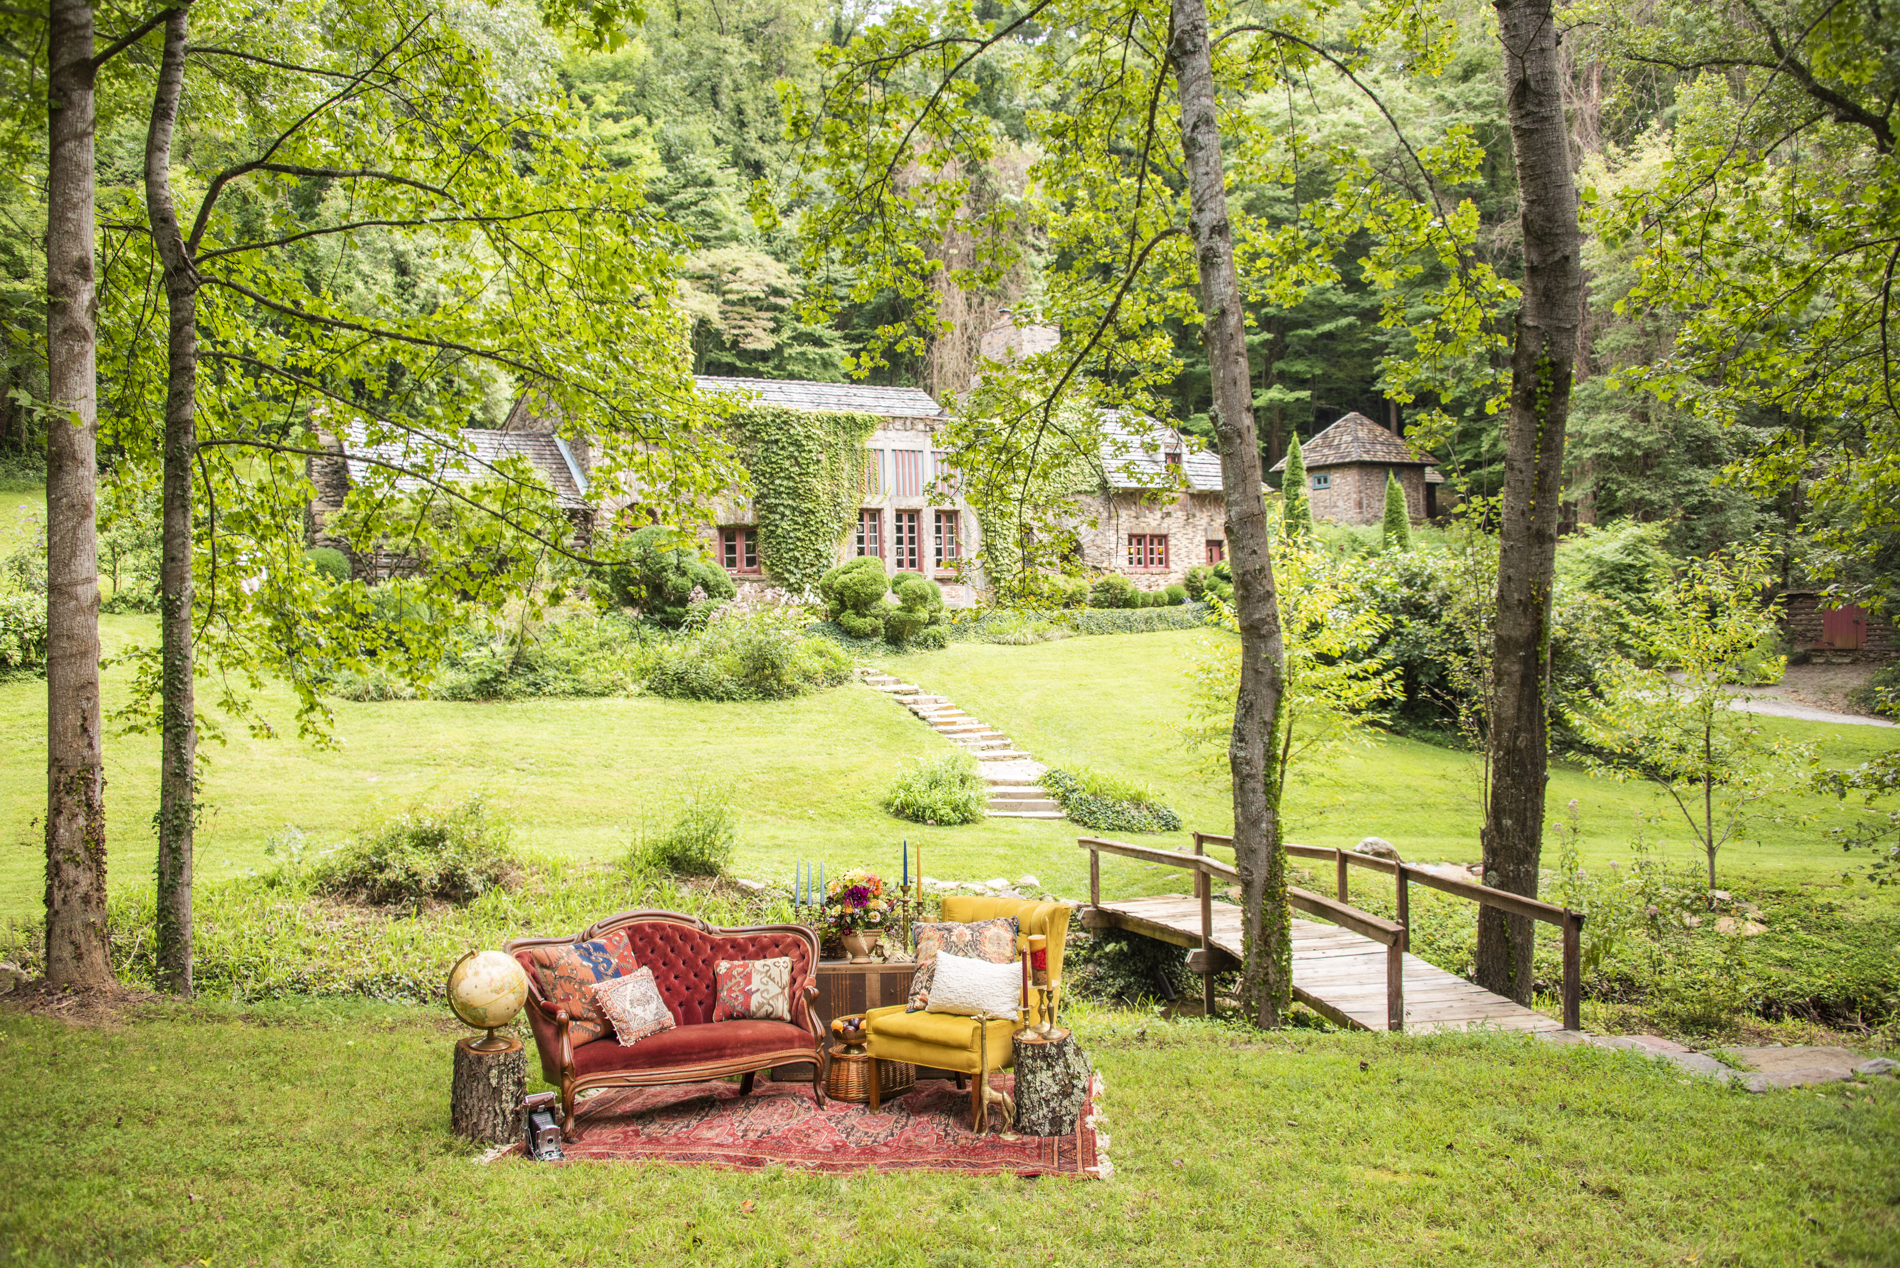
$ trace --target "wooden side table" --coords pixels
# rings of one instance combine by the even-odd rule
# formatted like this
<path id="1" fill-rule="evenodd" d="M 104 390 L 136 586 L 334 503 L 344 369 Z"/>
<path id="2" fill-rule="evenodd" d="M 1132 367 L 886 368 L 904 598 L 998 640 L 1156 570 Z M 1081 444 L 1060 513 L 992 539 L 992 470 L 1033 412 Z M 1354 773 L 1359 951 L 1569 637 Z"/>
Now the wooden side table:
<path id="1" fill-rule="evenodd" d="M 902 1005 L 907 1002 L 915 965 L 911 962 L 856 964 L 843 960 L 820 960 L 816 966 L 818 997 L 812 1002 L 823 1034 L 829 1037 L 831 1024 L 836 1018 L 863 1013 L 876 1008 Z M 811 1079 L 810 1065 L 775 1067 L 770 1074 L 774 1081 L 805 1082 Z"/>

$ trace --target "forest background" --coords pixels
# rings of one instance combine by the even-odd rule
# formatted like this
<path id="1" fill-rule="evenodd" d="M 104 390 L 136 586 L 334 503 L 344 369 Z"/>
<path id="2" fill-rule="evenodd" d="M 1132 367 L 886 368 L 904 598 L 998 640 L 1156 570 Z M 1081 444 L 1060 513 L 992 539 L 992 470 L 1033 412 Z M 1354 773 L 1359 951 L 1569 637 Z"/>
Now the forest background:
<path id="1" fill-rule="evenodd" d="M 878 15 L 870 6 L 782 0 L 656 7 L 619 48 L 598 52 L 545 30 L 536 6 L 511 2 L 450 7 L 523 96 L 551 79 L 583 122 L 596 155 L 638 182 L 673 238 L 690 324 L 694 372 L 915 384 L 942 396 L 968 389 L 979 335 L 1012 306 L 1034 307 L 1049 245 L 1030 230 L 1020 258 L 991 287 L 958 286 L 955 276 L 984 266 L 968 233 L 948 232 L 932 253 L 934 306 L 955 328 L 865 360 L 880 331 L 907 329 L 915 304 L 891 290 L 865 298 L 853 274 L 802 249 L 801 214 L 812 199 L 810 147 L 789 139 L 782 102 L 808 97 L 821 82 L 820 50 L 844 46 Z M 1812 514 L 1798 479 L 1750 483 L 1733 475 L 1784 443 L 1787 417 L 1759 407 L 1696 408 L 1619 372 L 1666 361 L 1683 317 L 1640 295 L 1642 241 L 1595 233 L 1585 215 L 1590 290 L 1566 455 L 1567 523 L 1633 518 L 1666 524 L 1671 552 L 1690 556 L 1765 533 L 1779 535 L 1784 584 L 1804 583 Z M 1253 93 L 1243 107 L 1264 129 L 1305 142 L 1271 163 L 1242 153 L 1231 166 L 1232 196 L 1242 214 L 1271 228 L 1292 225 L 1348 173 L 1340 155 L 1356 155 L 1398 187 L 1417 179 L 1409 146 L 1462 132 L 1484 152 L 1470 179 L 1440 191 L 1476 207 L 1475 256 L 1508 282 L 1523 272 L 1495 19 L 1489 5 L 1453 0 L 1455 46 L 1440 76 L 1410 76 L 1394 50 L 1362 61 L 1355 79 L 1312 76 L 1304 93 Z M 1344 244 L 1336 274 L 1283 307 L 1261 286 L 1247 300 L 1255 403 L 1266 466 L 1282 458 L 1290 436 L 1308 437 L 1351 410 L 1398 427 L 1441 408 L 1452 424 L 1428 435 L 1453 485 L 1478 496 L 1499 491 L 1502 417 L 1485 406 L 1508 352 L 1499 345 L 1441 385 L 1400 405 L 1391 368 L 1416 352 L 1400 314 L 1423 309 L 1443 280 L 1439 269 L 1385 281 L 1402 293 L 1395 309 L 1363 263 L 1371 244 L 1363 235 Z M 1697 69 L 1609 56 L 1605 33 L 1641 20 L 1692 44 L 1673 9 L 1635 15 L 1575 6 L 1565 16 L 1572 130 L 1587 200 L 1600 207 L 1657 188 L 1665 162 L 1703 132 L 1731 121 Z M 0 478 L 32 482 L 44 423 L 31 402 L 44 399 L 44 163 L 29 151 L 0 196 L 0 332 L 5 401 L 0 423 Z M 1049 103 L 1024 99 L 1009 76 L 990 75 L 972 103 L 1002 140 L 980 185 L 998 201 L 1026 199 L 1034 154 L 1028 112 Z M 437 302 L 453 259 L 393 245 L 320 262 L 364 274 L 359 287 L 424 309 Z M 142 88 L 102 86 L 100 205 L 138 188 L 144 125 Z M 1173 380 L 1153 395 L 1172 407 L 1172 423 L 1212 444 L 1206 354 L 1198 325 L 1172 322 Z M 453 372 L 479 378 L 470 426 L 499 426 L 518 388 L 503 375 L 471 363 Z M 1846 579 L 1856 589 L 1893 570 L 1895 533 L 1881 528 L 1879 549 L 1859 551 Z M 184 147 L 179 164 L 216 164 L 215 146 Z M 979 21 L 1006 17 L 1005 6 L 984 0 L 971 15 Z M 32 50 L 16 49 L 15 73 L 30 81 Z M 1818 143 L 1806 155 L 1821 168 L 1839 161 Z M 1799 145 L 1777 161 L 1805 162 Z M 102 269 L 111 272 L 111 224 Z"/>

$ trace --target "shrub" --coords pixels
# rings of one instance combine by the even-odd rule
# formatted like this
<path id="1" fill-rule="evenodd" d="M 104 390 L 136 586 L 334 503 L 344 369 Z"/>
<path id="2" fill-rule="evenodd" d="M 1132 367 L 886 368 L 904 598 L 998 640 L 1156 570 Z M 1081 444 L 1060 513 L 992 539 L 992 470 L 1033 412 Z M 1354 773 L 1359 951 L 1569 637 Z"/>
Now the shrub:
<path id="1" fill-rule="evenodd" d="M 941 623 L 944 608 L 941 591 L 937 583 L 918 574 L 901 572 L 892 579 L 891 585 L 900 605 L 885 617 L 886 638 L 893 644 L 901 644 L 915 637 L 928 626 Z"/>
<path id="2" fill-rule="evenodd" d="M 1104 610 L 1092 608 L 1078 611 L 1053 614 L 1052 619 L 1074 634 L 1117 634 L 1150 632 L 1159 630 L 1199 628 L 1204 624 L 1207 608 L 1199 603 L 1155 610 Z"/>
<path id="3" fill-rule="evenodd" d="M 698 542 L 669 527 L 653 525 L 637 530 L 627 541 L 625 562 L 606 568 L 604 576 L 614 603 L 636 608 L 647 618 L 659 624 L 677 628 L 687 617 L 695 589 L 714 602 L 729 599 L 737 593 L 734 581 L 707 556 Z"/>
<path id="4" fill-rule="evenodd" d="M 1095 580 L 1090 592 L 1089 607 L 1099 609 L 1130 609 L 1138 607 L 1140 593 L 1127 577 L 1114 573 L 1108 573 Z"/>
<path id="5" fill-rule="evenodd" d="M 671 824 L 659 829 L 643 829 L 632 850 L 630 860 L 636 867 L 646 864 L 676 875 L 715 876 L 722 874 L 729 863 L 736 844 L 737 815 L 729 794 L 703 787 L 684 794 Z"/>
<path id="6" fill-rule="evenodd" d="M 1069 995 L 1108 1003 L 1135 1006 L 1151 1000 L 1168 1000 L 1192 992 L 1194 979 L 1187 969 L 1187 949 L 1114 928 L 1090 932 L 1071 927 L 1066 946 L 1064 984 Z"/>
<path id="7" fill-rule="evenodd" d="M 950 640 L 948 627 L 943 625 L 933 625 L 925 628 L 910 640 L 910 646 L 920 650 L 940 650 L 948 646 Z"/>
<path id="8" fill-rule="evenodd" d="M 46 482 L 45 456 L 43 450 L 28 453 L 0 455 L 0 492 L 34 492 L 43 490 Z"/>
<path id="9" fill-rule="evenodd" d="M 988 790 L 975 758 L 967 753 L 948 753 L 935 760 L 915 759 L 904 763 L 897 780 L 884 798 L 883 807 L 892 815 L 919 823 L 946 825 L 973 823 L 983 818 L 988 800 Z"/>
<path id="10" fill-rule="evenodd" d="M 645 685 L 652 694 L 678 699 L 729 701 L 789 699 L 842 683 L 849 676 L 851 658 L 833 641 L 806 633 L 804 616 L 792 610 L 732 611 L 730 605 L 713 615 L 704 628 L 684 635 L 661 649 Z"/>
<path id="11" fill-rule="evenodd" d="M 1077 824 L 1099 830 L 1149 833 L 1178 831 L 1182 825 L 1178 814 L 1163 804 L 1152 790 L 1126 780 L 1085 769 L 1074 772 L 1052 769 L 1042 775 L 1042 784 L 1062 806 L 1067 817 Z"/>
<path id="12" fill-rule="evenodd" d="M 352 569 L 348 557 L 341 551 L 333 547 L 322 546 L 308 549 L 304 552 L 304 557 L 316 573 L 334 583 L 343 583 L 352 580 Z"/>
<path id="13" fill-rule="evenodd" d="M 0 588 L 10 588 L 43 595 L 47 587 L 47 527 L 45 511 L 28 504 L 19 509 L 19 544 L 0 558 Z"/>
<path id="14" fill-rule="evenodd" d="M 434 698 L 456 700 L 505 700 L 558 697 L 589 698 L 633 694 L 657 654 L 655 643 L 662 636 L 618 614 L 558 608 L 549 611 L 547 619 L 526 630 L 506 619 L 489 628 L 465 632 L 427 692 Z M 367 679 L 352 679 L 349 688 L 366 692 L 386 690 L 386 685 Z M 376 699 L 376 694 L 350 695 L 354 699 Z"/>
<path id="15" fill-rule="evenodd" d="M 0 592 L 0 678 L 44 672 L 46 663 L 48 634 L 47 605 L 42 595 L 15 591 Z"/>
<path id="16" fill-rule="evenodd" d="M 1893 663 L 1875 670 L 1864 683 L 1847 691 L 1847 699 L 1851 704 L 1870 713 L 1900 720 L 1900 663 Z"/>
<path id="17" fill-rule="evenodd" d="M 891 584 L 881 559 L 874 556 L 861 556 L 838 565 L 824 574 L 819 583 L 819 592 L 829 606 L 829 616 L 836 621 L 845 612 L 867 613 L 882 604 Z"/>
<path id="18" fill-rule="evenodd" d="M 453 807 L 415 807 L 373 828 L 360 831 L 318 865 L 313 878 L 315 891 L 371 905 L 419 907 L 429 900 L 464 905 L 492 889 L 513 885 L 521 875 L 521 864 L 511 845 L 511 831 L 505 820 L 490 812 L 479 794 Z"/>
<path id="19" fill-rule="evenodd" d="M 1205 598 L 1209 582 L 1212 576 L 1212 570 L 1209 565 L 1199 564 L 1190 567 L 1185 574 L 1183 589 L 1186 596 L 1197 601 Z"/>
<path id="20" fill-rule="evenodd" d="M 1181 583 L 1173 583 L 1166 587 L 1163 593 L 1166 600 L 1165 606 L 1180 606 L 1185 604 L 1189 597 L 1186 587 Z"/>

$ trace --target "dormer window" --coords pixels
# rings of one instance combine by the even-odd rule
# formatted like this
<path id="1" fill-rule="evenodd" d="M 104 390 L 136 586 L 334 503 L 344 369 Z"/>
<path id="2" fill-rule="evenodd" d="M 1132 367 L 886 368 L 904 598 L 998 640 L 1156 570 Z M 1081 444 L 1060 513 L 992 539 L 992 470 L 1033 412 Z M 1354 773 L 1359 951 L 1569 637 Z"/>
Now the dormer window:
<path id="1" fill-rule="evenodd" d="M 1182 463 L 1182 452 L 1179 450 L 1167 450 L 1165 456 L 1165 461 L 1167 466 L 1178 469 Z"/>

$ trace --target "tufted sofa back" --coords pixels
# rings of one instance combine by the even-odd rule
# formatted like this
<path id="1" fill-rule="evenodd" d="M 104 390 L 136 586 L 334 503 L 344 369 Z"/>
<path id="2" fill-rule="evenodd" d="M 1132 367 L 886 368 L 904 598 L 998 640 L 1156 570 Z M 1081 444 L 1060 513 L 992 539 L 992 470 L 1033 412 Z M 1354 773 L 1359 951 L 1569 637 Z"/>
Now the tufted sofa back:
<path id="1" fill-rule="evenodd" d="M 815 983 L 816 942 L 810 931 L 797 926 L 767 926 L 727 930 L 707 926 L 694 917 L 674 913 L 633 912 L 600 921 L 572 940 L 577 942 L 598 938 L 615 929 L 624 929 L 637 962 L 651 970 L 661 995 L 680 1026 L 711 1023 L 716 995 L 715 963 L 719 960 L 756 960 L 783 956 L 792 959 L 793 1024 L 806 1029 L 805 986 Z M 527 968 L 532 992 L 539 998 L 545 999 L 525 947 L 563 941 L 558 939 L 525 939 L 508 943 L 507 949 Z"/>

